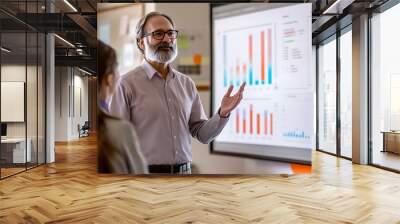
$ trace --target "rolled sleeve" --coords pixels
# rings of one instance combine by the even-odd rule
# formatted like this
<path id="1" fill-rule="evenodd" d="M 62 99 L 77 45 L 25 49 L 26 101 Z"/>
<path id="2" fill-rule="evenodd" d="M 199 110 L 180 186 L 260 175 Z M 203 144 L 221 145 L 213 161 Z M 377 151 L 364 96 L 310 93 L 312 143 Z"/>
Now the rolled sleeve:
<path id="1" fill-rule="evenodd" d="M 211 142 L 215 137 L 219 135 L 229 120 L 229 117 L 226 118 L 220 117 L 219 113 L 214 114 L 210 119 L 207 119 L 203 107 L 201 103 L 200 97 L 196 89 L 194 89 L 195 93 L 195 97 L 193 102 L 192 107 L 189 123 L 189 127 L 190 129 L 191 135 L 197 139 L 202 143 L 207 144 Z"/>

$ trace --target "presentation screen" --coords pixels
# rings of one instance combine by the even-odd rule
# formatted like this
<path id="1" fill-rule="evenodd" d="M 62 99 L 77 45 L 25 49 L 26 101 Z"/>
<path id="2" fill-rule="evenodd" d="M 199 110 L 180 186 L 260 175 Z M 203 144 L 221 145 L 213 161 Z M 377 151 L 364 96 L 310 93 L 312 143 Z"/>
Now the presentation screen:
<path id="1" fill-rule="evenodd" d="M 313 74 L 311 58 L 312 52 L 311 4 L 289 4 L 247 3 L 245 4 L 232 4 L 213 8 L 213 24 L 212 63 L 213 70 L 212 79 L 212 103 L 213 113 L 217 112 L 223 97 L 230 85 L 234 86 L 234 94 L 243 82 L 247 82 L 242 101 L 236 109 L 231 112 L 228 124 L 212 145 L 211 152 L 216 153 L 232 154 L 311 164 L 311 151 L 315 146 L 315 75 Z"/>

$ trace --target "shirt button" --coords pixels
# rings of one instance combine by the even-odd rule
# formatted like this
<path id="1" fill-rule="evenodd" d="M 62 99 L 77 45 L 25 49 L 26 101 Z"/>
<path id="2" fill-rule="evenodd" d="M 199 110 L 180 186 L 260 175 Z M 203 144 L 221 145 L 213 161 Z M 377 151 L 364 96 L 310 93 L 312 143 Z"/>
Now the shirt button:
<path id="1" fill-rule="evenodd" d="M 177 136 L 172 136 L 176 139 Z"/>
<path id="2" fill-rule="evenodd" d="M 171 98 L 169 98 L 168 101 L 171 102 Z"/>
<path id="3" fill-rule="evenodd" d="M 174 119 L 174 116 L 172 116 L 172 119 Z"/>

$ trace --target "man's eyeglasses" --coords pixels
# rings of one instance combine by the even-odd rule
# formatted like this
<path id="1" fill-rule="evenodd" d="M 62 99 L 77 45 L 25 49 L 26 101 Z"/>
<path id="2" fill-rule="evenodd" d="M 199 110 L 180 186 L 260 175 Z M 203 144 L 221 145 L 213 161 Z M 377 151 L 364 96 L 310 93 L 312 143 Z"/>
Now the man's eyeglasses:
<path id="1" fill-rule="evenodd" d="M 144 34 L 143 37 L 152 36 L 154 39 L 159 40 L 163 40 L 165 35 L 166 33 L 167 35 L 167 37 L 171 39 L 176 39 L 178 35 L 178 30 L 171 30 L 165 31 L 165 32 L 160 30 L 156 30 L 156 31 Z"/>

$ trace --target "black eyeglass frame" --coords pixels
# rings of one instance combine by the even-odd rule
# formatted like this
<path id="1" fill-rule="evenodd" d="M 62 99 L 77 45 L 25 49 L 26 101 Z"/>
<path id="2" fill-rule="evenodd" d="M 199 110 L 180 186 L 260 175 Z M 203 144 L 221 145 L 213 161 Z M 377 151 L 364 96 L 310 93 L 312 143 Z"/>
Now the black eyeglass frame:
<path id="1" fill-rule="evenodd" d="M 175 32 L 176 34 L 176 36 L 172 38 L 172 37 L 168 35 L 168 38 L 172 39 L 174 39 L 172 40 L 177 39 L 179 32 L 178 30 L 169 30 L 167 31 L 157 30 L 155 31 L 143 34 L 142 37 L 143 39 L 143 37 L 152 36 L 154 39 L 159 40 L 163 40 L 165 36 L 165 34 L 169 33 L 170 32 Z M 158 32 L 163 32 L 163 34 L 161 38 L 156 38 L 154 34 Z"/>

